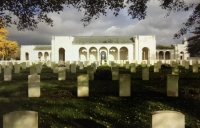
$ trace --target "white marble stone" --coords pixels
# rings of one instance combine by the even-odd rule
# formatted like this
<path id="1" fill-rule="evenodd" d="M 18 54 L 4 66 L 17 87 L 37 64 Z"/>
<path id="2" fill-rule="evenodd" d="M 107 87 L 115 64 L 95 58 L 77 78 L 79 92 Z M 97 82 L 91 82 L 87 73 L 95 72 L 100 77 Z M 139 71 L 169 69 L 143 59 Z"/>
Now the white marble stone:
<path id="1" fill-rule="evenodd" d="M 118 80 L 119 78 L 119 68 L 117 67 L 112 67 L 112 80 Z"/>
<path id="2" fill-rule="evenodd" d="M 172 74 L 175 75 L 179 75 L 179 68 L 177 67 L 172 67 Z"/>
<path id="3" fill-rule="evenodd" d="M 178 97 L 178 85 L 179 75 L 175 75 L 169 74 L 167 76 L 167 96 L 172 97 Z"/>
<path id="4" fill-rule="evenodd" d="M 89 95 L 89 75 L 85 74 L 81 75 L 79 75 L 77 79 L 77 96 L 80 97 L 88 97 Z"/>
<path id="5" fill-rule="evenodd" d="M 26 69 L 26 62 L 22 62 L 21 65 L 22 69 Z"/>
<path id="6" fill-rule="evenodd" d="M 129 61 L 126 61 L 125 65 L 125 69 L 129 69 Z"/>
<path id="7" fill-rule="evenodd" d="M 40 97 L 40 75 L 34 74 L 32 75 L 28 75 L 28 97 Z"/>
<path id="8" fill-rule="evenodd" d="M 132 73 L 136 73 L 136 68 L 135 63 L 131 63 L 130 68 L 130 72 Z"/>
<path id="9" fill-rule="evenodd" d="M 159 68 L 158 63 L 154 63 L 154 71 L 155 73 L 159 72 Z"/>
<path id="10" fill-rule="evenodd" d="M 95 67 L 88 66 L 87 69 L 87 75 L 89 76 L 89 80 L 94 80 L 94 69 L 93 68 Z"/>
<path id="11" fill-rule="evenodd" d="M 66 68 L 64 67 L 58 67 L 58 79 L 59 81 L 66 80 Z"/>
<path id="12" fill-rule="evenodd" d="M 77 64 L 73 63 L 71 65 L 71 73 L 76 73 L 76 65 Z"/>
<path id="13" fill-rule="evenodd" d="M 142 80 L 149 80 L 149 67 L 142 67 Z"/>
<path id="14" fill-rule="evenodd" d="M 151 127 L 149 128 L 185 128 L 185 115 L 181 113 L 176 111 L 165 110 L 163 111 L 157 111 L 150 113 L 152 114 L 151 121 Z"/>
<path id="15" fill-rule="evenodd" d="M 20 64 L 15 64 L 14 67 L 14 73 L 18 73 L 16 74 L 20 73 Z"/>
<path id="16" fill-rule="evenodd" d="M 198 63 L 194 64 L 193 63 L 192 69 L 193 73 L 198 73 Z"/>
<path id="17" fill-rule="evenodd" d="M 130 74 L 120 74 L 119 77 L 119 96 L 123 96 L 121 97 L 126 96 L 124 97 L 128 96 L 127 97 L 130 96 L 131 96 L 131 85 Z"/>
<path id="18" fill-rule="evenodd" d="M 11 81 L 12 79 L 12 71 L 9 67 L 5 67 L 4 70 L 4 81 Z"/>
<path id="19" fill-rule="evenodd" d="M 81 60 L 79 63 L 79 69 L 83 69 L 84 67 L 83 66 L 83 62 Z"/>
<path id="20" fill-rule="evenodd" d="M 7 114 L 3 115 L 3 128 L 38 128 L 38 112 L 32 111 L 15 111 L 11 112 Z"/>

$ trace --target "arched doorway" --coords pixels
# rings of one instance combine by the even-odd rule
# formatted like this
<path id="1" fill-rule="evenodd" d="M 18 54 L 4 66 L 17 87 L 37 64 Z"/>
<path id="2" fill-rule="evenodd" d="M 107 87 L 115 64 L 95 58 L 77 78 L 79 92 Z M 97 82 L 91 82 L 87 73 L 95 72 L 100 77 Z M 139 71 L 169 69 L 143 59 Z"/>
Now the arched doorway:
<path id="1" fill-rule="evenodd" d="M 65 61 L 65 49 L 63 48 L 59 48 L 59 61 Z"/>
<path id="2" fill-rule="evenodd" d="M 39 52 L 38 55 L 38 59 L 41 60 L 43 55 L 42 52 Z"/>
<path id="3" fill-rule="evenodd" d="M 120 60 L 128 60 L 128 49 L 125 47 L 121 47 L 120 50 Z"/>
<path id="4" fill-rule="evenodd" d="M 115 47 L 111 47 L 109 51 L 109 60 L 118 60 L 118 49 Z"/>
<path id="5" fill-rule="evenodd" d="M 106 47 L 101 47 L 99 50 L 100 56 L 100 60 L 104 60 L 105 62 L 109 59 L 108 56 L 108 51 Z"/>
<path id="6" fill-rule="evenodd" d="M 45 61 L 47 61 L 48 60 L 49 54 L 50 53 L 46 52 L 45 51 L 44 56 Z"/>
<path id="7" fill-rule="evenodd" d="M 91 47 L 89 50 L 89 59 L 90 61 L 94 61 L 97 60 L 97 49 L 95 47 Z"/>
<path id="8" fill-rule="evenodd" d="M 79 50 L 79 60 L 82 61 L 86 61 L 87 59 L 87 49 L 85 47 L 81 47 Z"/>
<path id="9" fill-rule="evenodd" d="M 29 53 L 27 51 L 25 54 L 25 59 L 28 60 L 29 60 Z"/>
<path id="10" fill-rule="evenodd" d="M 163 60 L 164 58 L 164 53 L 165 52 L 161 51 L 159 53 L 159 60 Z"/>
<path id="11" fill-rule="evenodd" d="M 170 60 L 170 53 L 171 52 L 167 51 L 165 53 L 165 60 Z"/>
<path id="12" fill-rule="evenodd" d="M 146 47 L 145 46 L 142 50 L 142 60 L 149 60 L 149 49 Z"/>
<path id="13" fill-rule="evenodd" d="M 183 60 L 184 58 L 184 52 L 180 52 L 180 60 Z"/>

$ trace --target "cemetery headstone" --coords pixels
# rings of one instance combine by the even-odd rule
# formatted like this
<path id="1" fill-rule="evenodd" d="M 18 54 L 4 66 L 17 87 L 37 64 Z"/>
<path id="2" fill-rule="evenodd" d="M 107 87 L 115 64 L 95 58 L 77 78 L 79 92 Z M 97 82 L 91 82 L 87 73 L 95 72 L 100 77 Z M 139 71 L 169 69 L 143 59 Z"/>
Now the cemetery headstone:
<path id="1" fill-rule="evenodd" d="M 89 66 L 87 68 L 87 75 L 89 76 L 89 80 L 94 80 L 94 71 L 93 67 Z"/>
<path id="2" fill-rule="evenodd" d="M 76 73 L 76 65 L 77 64 L 73 63 L 71 65 L 71 73 Z"/>
<path id="3" fill-rule="evenodd" d="M 112 80 L 118 80 L 119 78 L 119 71 L 118 67 L 112 67 Z"/>
<path id="4" fill-rule="evenodd" d="M 150 114 L 152 114 L 151 119 L 151 128 L 185 128 L 185 115 L 179 112 L 175 111 L 163 110 L 165 111 L 155 111 Z"/>
<path id="5" fill-rule="evenodd" d="M 159 70 L 158 63 L 154 63 L 154 72 L 156 72 L 154 73 L 159 72 Z"/>
<path id="6" fill-rule="evenodd" d="M 7 114 L 3 115 L 3 128 L 38 128 L 38 112 L 32 111 L 15 111 L 11 112 Z"/>
<path id="7" fill-rule="evenodd" d="M 130 79 L 130 74 L 120 74 L 119 77 L 119 96 L 123 96 L 121 97 L 126 96 L 131 96 L 131 89 L 130 82 L 131 84 Z"/>
<path id="8" fill-rule="evenodd" d="M 142 80 L 149 80 L 149 67 L 142 67 Z"/>
<path id="9" fill-rule="evenodd" d="M 196 63 L 195 65 L 194 63 L 192 67 L 193 73 L 198 73 L 198 64 Z"/>
<path id="10" fill-rule="evenodd" d="M 22 62 L 21 65 L 22 69 L 26 69 L 26 62 Z"/>
<path id="11" fill-rule="evenodd" d="M 79 69 L 83 69 L 83 62 L 81 60 L 79 64 Z"/>
<path id="12" fill-rule="evenodd" d="M 126 61 L 125 69 L 129 69 L 129 61 Z"/>
<path id="13" fill-rule="evenodd" d="M 84 75 L 79 75 L 77 79 L 78 80 L 77 83 L 78 83 L 77 88 L 77 96 L 80 97 L 88 97 L 89 95 L 89 76 L 86 74 L 82 74 Z"/>
<path id="14" fill-rule="evenodd" d="M 131 63 L 130 68 L 131 66 L 130 71 L 132 73 L 136 73 L 136 68 L 135 63 Z"/>
<path id="15" fill-rule="evenodd" d="M 34 74 L 32 75 L 28 75 L 28 97 L 40 97 L 40 75 Z"/>
<path id="16" fill-rule="evenodd" d="M 59 82 L 61 80 L 66 80 L 66 72 L 65 67 L 58 67 L 58 78 Z"/>
<path id="17" fill-rule="evenodd" d="M 167 96 L 172 97 L 178 97 L 178 85 L 179 75 L 175 75 L 169 74 L 167 76 Z"/>
<path id="18" fill-rule="evenodd" d="M 14 67 L 15 71 L 13 72 L 17 73 L 20 73 L 20 64 L 15 64 Z"/>
<path id="19" fill-rule="evenodd" d="M 4 69 L 4 81 L 11 81 L 12 79 L 12 75 L 11 71 L 13 71 L 8 67 L 6 66 Z"/>

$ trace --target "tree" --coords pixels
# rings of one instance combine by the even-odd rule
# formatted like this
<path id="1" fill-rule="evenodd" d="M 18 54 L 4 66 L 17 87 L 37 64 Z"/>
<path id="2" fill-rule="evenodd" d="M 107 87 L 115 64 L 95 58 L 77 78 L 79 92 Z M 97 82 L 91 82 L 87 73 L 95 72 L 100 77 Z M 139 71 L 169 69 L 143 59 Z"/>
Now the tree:
<path id="1" fill-rule="evenodd" d="M 136 18 L 140 20 L 144 19 L 146 15 L 147 3 L 151 0 L 1 0 L 0 5 L 0 16 L 3 22 L 7 26 L 13 24 L 17 25 L 18 30 L 34 30 L 39 22 L 45 22 L 49 25 L 53 26 L 53 20 L 48 17 L 48 13 L 55 12 L 59 13 L 66 7 L 74 7 L 79 11 L 83 11 L 84 15 L 81 20 L 86 27 L 93 19 L 97 19 L 102 15 L 106 16 L 108 10 L 113 10 L 113 15 L 118 16 L 121 9 L 128 8 L 128 14 L 132 19 Z M 200 14 L 200 3 L 198 4 L 193 3 L 186 5 L 184 0 L 158 0 L 161 8 L 167 10 L 167 15 L 169 15 L 171 11 L 187 11 L 195 6 L 196 7 L 188 20 L 185 25 L 186 27 L 181 29 L 176 35 L 175 33 L 175 38 L 179 38 L 179 37 L 187 32 L 190 28 L 200 17 L 199 12 Z M 15 15 L 17 18 L 16 20 L 12 20 Z"/>
<path id="2" fill-rule="evenodd" d="M 200 56 L 200 20 L 197 22 L 198 24 L 197 28 L 196 26 L 193 32 L 190 33 L 196 34 L 195 35 L 189 38 L 188 38 L 187 42 L 188 40 L 188 47 L 187 45 L 188 52 L 189 52 L 191 56 Z"/>
<path id="3" fill-rule="evenodd" d="M 6 39 L 8 35 L 8 30 L 4 29 L 6 28 L 1 28 L 0 31 L 0 55 L 1 57 L 2 55 L 3 59 L 6 59 L 16 56 L 18 49 L 19 49 L 18 44 L 16 41 L 11 41 Z"/>

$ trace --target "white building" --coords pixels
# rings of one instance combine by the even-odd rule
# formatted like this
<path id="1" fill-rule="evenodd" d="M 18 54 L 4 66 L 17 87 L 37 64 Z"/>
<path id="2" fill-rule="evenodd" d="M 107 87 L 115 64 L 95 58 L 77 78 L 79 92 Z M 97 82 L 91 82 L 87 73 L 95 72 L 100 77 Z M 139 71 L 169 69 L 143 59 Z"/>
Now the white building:
<path id="1" fill-rule="evenodd" d="M 59 60 L 68 61 L 74 61 L 81 60 L 79 61 L 91 60 L 89 61 L 98 60 L 106 60 L 104 61 L 113 60 L 131 60 L 129 61 L 136 60 L 186 60 L 189 55 L 186 50 L 187 42 L 185 38 L 181 44 L 156 44 L 156 40 L 155 36 L 151 35 L 149 36 L 92 36 L 53 36 L 51 41 L 51 45 L 21 45 L 21 60 L 24 61 L 28 60 L 33 61 L 38 60 L 45 61 L 49 60 L 58 62 Z"/>

